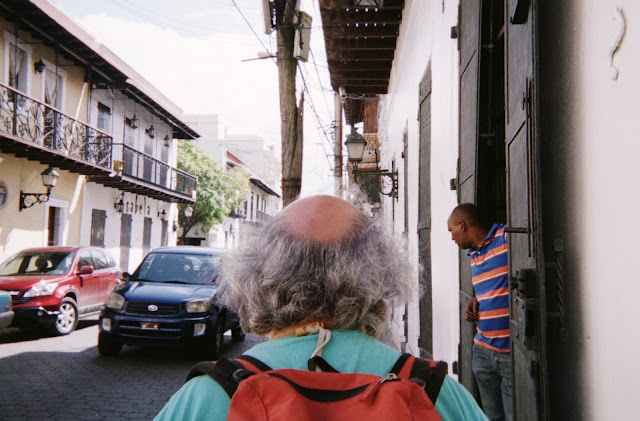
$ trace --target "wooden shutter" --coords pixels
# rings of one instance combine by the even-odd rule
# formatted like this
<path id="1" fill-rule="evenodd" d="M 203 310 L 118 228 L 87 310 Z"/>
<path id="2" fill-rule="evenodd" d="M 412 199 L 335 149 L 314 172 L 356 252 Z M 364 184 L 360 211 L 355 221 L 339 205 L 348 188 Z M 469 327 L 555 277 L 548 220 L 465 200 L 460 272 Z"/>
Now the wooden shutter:
<path id="1" fill-rule="evenodd" d="M 480 52 L 480 35 L 481 1 L 475 0 L 461 0 L 459 12 L 459 74 L 460 78 L 459 117 L 459 152 L 457 182 L 458 203 L 476 203 L 477 144 L 478 134 L 478 107 Z M 475 393 L 475 383 L 471 365 L 472 357 L 473 339 L 475 332 L 473 324 L 468 322 L 464 318 L 464 307 L 473 296 L 470 267 L 469 261 L 465 251 L 461 249 L 459 258 L 460 272 L 459 299 L 460 303 L 460 347 L 458 367 L 459 380 L 470 392 Z"/>

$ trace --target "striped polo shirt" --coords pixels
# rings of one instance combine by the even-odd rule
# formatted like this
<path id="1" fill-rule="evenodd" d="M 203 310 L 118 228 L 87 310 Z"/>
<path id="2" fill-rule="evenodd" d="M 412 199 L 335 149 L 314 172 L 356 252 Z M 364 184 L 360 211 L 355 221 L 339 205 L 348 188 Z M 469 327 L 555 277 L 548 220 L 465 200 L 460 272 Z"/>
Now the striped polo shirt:
<path id="1" fill-rule="evenodd" d="M 505 225 L 494 224 L 489 233 L 477 249 L 472 249 L 467 253 L 471 258 L 471 271 L 473 287 L 478 303 L 478 310 L 477 333 L 474 339 L 475 343 L 486 348 L 502 352 L 510 352 L 509 311 L 508 256 L 507 236 L 504 231 Z"/>

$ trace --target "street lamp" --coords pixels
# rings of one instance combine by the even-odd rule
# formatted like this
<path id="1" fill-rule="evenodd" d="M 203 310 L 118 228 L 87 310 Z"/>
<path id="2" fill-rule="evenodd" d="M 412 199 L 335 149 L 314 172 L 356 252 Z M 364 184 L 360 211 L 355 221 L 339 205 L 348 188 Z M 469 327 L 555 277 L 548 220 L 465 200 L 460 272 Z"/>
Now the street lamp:
<path id="1" fill-rule="evenodd" d="M 184 214 L 186 218 L 190 218 L 192 216 L 193 212 L 193 208 L 189 205 L 187 205 L 184 210 Z"/>
<path id="2" fill-rule="evenodd" d="M 345 142 L 348 154 L 348 159 L 353 165 L 353 174 L 356 182 L 359 182 L 358 177 L 360 175 L 365 174 L 369 176 L 376 176 L 389 177 L 391 181 L 391 190 L 385 193 L 381 188 L 380 193 L 397 199 L 398 185 L 398 174 L 397 170 L 392 172 L 388 171 L 359 171 L 357 166 L 362 160 L 364 152 L 364 149 L 367 143 L 363 136 L 358 133 L 352 124 L 352 131 Z"/>
<path id="3" fill-rule="evenodd" d="M 56 184 L 59 174 L 53 167 L 49 167 L 41 173 L 42 183 L 47 189 L 47 193 L 26 193 L 20 190 L 20 197 L 19 210 L 21 211 L 30 207 L 38 203 L 43 203 L 48 201 L 50 196 L 51 191 Z"/>

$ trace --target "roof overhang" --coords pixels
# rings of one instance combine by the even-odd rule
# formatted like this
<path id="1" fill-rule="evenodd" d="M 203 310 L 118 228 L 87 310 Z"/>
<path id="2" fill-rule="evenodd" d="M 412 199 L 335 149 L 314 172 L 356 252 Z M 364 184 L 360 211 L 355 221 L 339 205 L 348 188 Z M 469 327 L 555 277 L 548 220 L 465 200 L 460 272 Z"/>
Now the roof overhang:
<path id="1" fill-rule="evenodd" d="M 387 93 L 391 70 L 404 7 L 404 0 L 384 0 L 382 8 L 355 6 L 355 0 L 319 0 L 329 70 L 333 89 L 341 95 L 348 125 L 363 121 L 364 101 L 376 100 L 379 95 Z"/>

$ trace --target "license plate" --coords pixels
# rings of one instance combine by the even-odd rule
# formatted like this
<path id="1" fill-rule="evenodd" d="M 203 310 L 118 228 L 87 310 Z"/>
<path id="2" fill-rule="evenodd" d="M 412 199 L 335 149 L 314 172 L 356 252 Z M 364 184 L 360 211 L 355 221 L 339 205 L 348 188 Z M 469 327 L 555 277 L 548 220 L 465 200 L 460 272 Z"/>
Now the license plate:
<path id="1" fill-rule="evenodd" d="M 145 322 L 141 323 L 141 329 L 144 330 L 158 330 L 158 323 L 143 323 Z"/>

